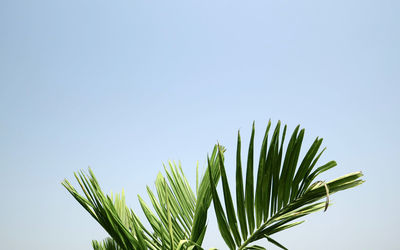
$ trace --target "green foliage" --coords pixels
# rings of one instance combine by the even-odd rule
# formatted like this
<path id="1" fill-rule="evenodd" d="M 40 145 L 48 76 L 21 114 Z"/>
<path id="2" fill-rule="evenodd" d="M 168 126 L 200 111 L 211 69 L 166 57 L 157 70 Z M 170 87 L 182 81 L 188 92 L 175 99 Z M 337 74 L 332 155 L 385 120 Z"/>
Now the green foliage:
<path id="1" fill-rule="evenodd" d="M 171 163 L 165 168 L 166 176 L 159 174 L 155 182 L 156 194 L 147 186 L 148 195 L 152 204 L 153 211 L 139 195 L 138 198 L 144 214 L 152 229 L 152 232 L 143 225 L 136 214 L 126 206 L 124 194 L 118 195 L 105 195 L 102 190 L 91 169 L 89 169 L 89 174 L 85 175 L 82 171 L 75 173 L 75 177 L 84 193 L 84 196 L 80 195 L 74 187 L 65 179 L 62 183 L 73 196 L 109 234 L 112 240 L 107 239 L 101 243 L 93 241 L 93 249 L 192 249 L 201 246 L 206 231 L 207 213 L 212 200 L 211 194 L 210 179 L 218 183 L 220 173 L 216 155 L 218 150 L 215 146 L 208 169 L 201 181 L 196 195 L 192 190 L 182 171 L 181 167 Z"/>
<path id="2" fill-rule="evenodd" d="M 92 241 L 92 245 L 94 250 L 122 250 L 115 241 L 111 238 L 107 238 L 100 242 L 99 242 L 95 240 Z"/>
<path id="3" fill-rule="evenodd" d="M 135 213 L 126 206 L 124 194 L 118 195 L 105 195 L 90 168 L 87 175 L 80 171 L 74 175 L 85 195 L 81 195 L 66 179 L 62 183 L 71 194 L 111 236 L 102 242 L 92 241 L 94 250 L 144 249 L 163 250 L 186 250 L 200 249 L 207 229 L 207 212 L 213 200 L 219 230 L 229 249 L 266 249 L 259 245 L 254 245 L 259 239 L 265 239 L 283 249 L 287 249 L 270 236 L 276 233 L 304 222 L 295 220 L 311 213 L 321 210 L 326 210 L 329 205 L 329 195 L 362 184 L 361 172 L 352 173 L 328 182 L 314 181 L 320 174 L 336 166 L 336 162 L 331 161 L 315 169 L 317 162 L 324 150 L 319 150 L 323 140 L 317 137 L 300 162 L 299 160 L 300 152 L 305 130 L 297 126 L 293 132 L 285 148 L 284 143 L 287 128 L 285 124 L 281 135 L 281 124 L 278 122 L 268 144 L 271 123 L 269 122 L 263 139 L 257 168 L 254 169 L 254 145 L 255 129 L 253 125 L 247 156 L 246 175 L 243 180 L 241 153 L 241 138 L 238 132 L 236 156 L 236 177 L 235 194 L 231 193 L 224 162 L 224 148 L 217 144 L 207 162 L 207 169 L 199 183 L 198 170 L 196 174 L 196 193 L 192 190 L 182 171 L 182 167 L 172 163 L 165 167 L 165 177 L 160 172 L 155 180 L 156 193 L 147 186 L 147 191 L 152 207 L 148 206 L 140 196 L 138 197 L 143 213 L 151 228 L 146 228 Z M 223 201 L 222 203 L 216 187 L 221 177 Z M 234 205 L 233 194 L 236 198 L 236 206 Z M 254 179 L 254 170 L 258 173 Z"/>
<path id="4" fill-rule="evenodd" d="M 313 171 L 314 166 L 324 150 L 318 153 L 322 140 L 317 137 L 299 164 L 299 158 L 301 146 L 304 135 L 304 130 L 297 126 L 292 134 L 285 151 L 283 145 L 286 132 L 286 125 L 280 137 L 280 121 L 276 126 L 269 144 L 268 138 L 271 125 L 269 121 L 266 130 L 260 153 L 256 182 L 253 177 L 253 154 L 255 130 L 253 126 L 247 158 L 246 185 L 244 191 L 242 186 L 241 141 L 240 134 L 238 134 L 236 172 L 236 189 L 237 205 L 235 211 L 225 169 L 222 150 L 218 150 L 218 155 L 221 173 L 225 208 L 222 207 L 215 185 L 210 178 L 211 184 L 214 189 L 212 193 L 215 211 L 221 235 L 230 249 L 258 249 L 258 246 L 247 246 L 261 239 L 266 239 L 272 243 L 284 249 L 282 245 L 271 238 L 272 234 L 297 225 L 303 222 L 291 222 L 299 218 L 322 209 L 326 210 L 329 203 L 329 195 L 339 191 L 360 185 L 363 181 L 359 179 L 362 175 L 360 172 L 349 174 L 334 180 L 327 182 L 318 181 L 312 184 L 315 178 L 320 174 L 335 166 L 337 162 L 331 161 Z M 237 221 L 239 221 L 241 234 L 239 234 L 239 227 Z M 326 202 L 318 202 L 324 198 Z M 246 194 L 243 200 L 243 193 Z M 256 183 L 255 189 L 253 183 Z"/>

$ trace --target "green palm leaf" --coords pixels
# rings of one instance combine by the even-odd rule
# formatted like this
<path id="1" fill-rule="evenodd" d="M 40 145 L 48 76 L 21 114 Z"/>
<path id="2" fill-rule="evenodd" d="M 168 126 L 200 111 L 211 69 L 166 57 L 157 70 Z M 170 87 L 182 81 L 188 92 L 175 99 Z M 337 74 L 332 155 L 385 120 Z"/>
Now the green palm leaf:
<path id="1" fill-rule="evenodd" d="M 112 238 L 107 238 L 100 242 L 99 242 L 95 240 L 92 241 L 92 245 L 94 250 L 121 250 L 121 249 L 117 244 Z"/>
<path id="2" fill-rule="evenodd" d="M 315 169 L 318 160 L 325 149 L 320 150 L 322 139 L 316 138 L 302 160 L 299 159 L 301 147 L 305 132 L 297 125 L 285 148 L 284 143 L 287 128 L 285 124 L 281 133 L 281 124 L 278 122 L 270 138 L 269 133 L 271 126 L 269 121 L 264 136 L 258 161 L 258 168 L 254 169 L 254 150 L 255 128 L 253 124 L 248 151 L 244 180 L 242 169 L 240 132 L 238 134 L 236 156 L 236 205 L 235 207 L 224 164 L 224 148 L 219 145 L 215 146 L 210 157 L 207 158 L 207 168 L 203 176 L 199 178 L 197 165 L 196 172 L 196 192 L 193 192 L 180 166 L 170 162 L 168 166 L 164 166 L 165 175 L 159 173 L 155 182 L 155 191 L 147 187 L 151 207 L 138 195 L 139 203 L 151 229 L 145 227 L 134 212 L 126 206 L 124 193 L 105 195 L 91 169 L 87 175 L 82 170 L 74 175 L 83 192 L 82 196 L 66 179 L 61 183 L 72 195 L 108 233 L 110 237 L 101 242 L 93 241 L 92 245 L 95 250 L 142 250 L 146 249 L 159 250 L 204 250 L 201 246 L 207 229 L 207 215 L 212 199 L 220 232 L 229 249 L 266 249 L 254 243 L 262 238 L 283 249 L 287 249 L 283 245 L 273 239 L 271 235 L 302 223 L 299 218 L 320 210 L 326 210 L 329 205 L 329 197 L 336 192 L 354 187 L 363 183 L 360 172 L 352 173 L 328 182 L 315 181 L 320 174 L 336 166 L 336 162 L 331 161 Z M 221 176 L 223 199 L 222 203 L 216 188 Z M 254 170 L 258 173 L 254 176 Z"/>
<path id="3" fill-rule="evenodd" d="M 90 168 L 88 175 L 82 171 L 74 174 L 85 196 L 82 196 L 66 179 L 61 183 L 73 196 L 111 236 L 102 242 L 92 241 L 93 249 L 152 249 L 156 250 L 160 249 L 200 249 L 206 230 L 207 212 L 211 202 L 211 180 L 216 184 L 220 177 L 220 171 L 218 166 L 217 147 L 215 146 L 206 171 L 195 195 L 183 173 L 181 166 L 171 162 L 168 167 L 164 166 L 166 178 L 160 172 L 155 182 L 156 194 L 147 186 L 147 190 L 153 209 L 148 206 L 140 196 L 138 198 L 144 214 L 153 231 L 145 228 L 135 213 L 126 206 L 124 194 L 118 195 L 105 195 Z M 224 150 L 220 148 L 220 153 Z"/>
<path id="4" fill-rule="evenodd" d="M 222 152 L 218 154 L 225 204 L 225 209 L 221 204 L 215 183 L 210 179 L 215 212 L 221 235 L 230 249 L 264 249 L 256 245 L 248 246 L 259 239 L 265 239 L 285 250 L 284 246 L 272 239 L 270 235 L 302 223 L 302 221 L 292 222 L 302 217 L 320 210 L 326 210 L 329 203 L 329 195 L 362 184 L 361 172 L 352 173 L 326 183 L 321 181 L 313 182 L 318 175 L 337 165 L 332 161 L 314 170 L 316 164 L 324 149 L 318 153 L 323 140 L 317 137 L 299 164 L 300 152 L 305 130 L 297 126 L 293 132 L 285 150 L 283 146 L 286 133 L 286 124 L 280 136 L 281 123 L 277 123 L 269 144 L 268 137 L 271 121 L 267 126 L 260 152 L 259 162 L 257 171 L 255 191 L 254 193 L 253 163 L 254 141 L 255 129 L 253 124 L 247 159 L 246 180 L 245 190 L 243 190 L 243 184 L 241 156 L 241 141 L 240 134 L 238 134 L 236 165 L 236 189 L 237 207 L 235 212 L 225 169 Z M 238 230 L 237 220 L 240 225 L 240 234 Z M 319 201 L 326 198 L 325 202 Z"/>

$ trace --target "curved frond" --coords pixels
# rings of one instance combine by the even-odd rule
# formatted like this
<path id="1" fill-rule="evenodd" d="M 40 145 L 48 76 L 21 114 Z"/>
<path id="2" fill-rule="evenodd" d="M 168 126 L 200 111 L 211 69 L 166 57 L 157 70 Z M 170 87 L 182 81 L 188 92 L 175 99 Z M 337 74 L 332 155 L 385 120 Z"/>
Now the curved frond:
<path id="1" fill-rule="evenodd" d="M 168 167 L 164 165 L 165 177 L 160 173 L 155 180 L 156 193 L 147 186 L 147 191 L 152 207 L 148 206 L 140 196 L 138 196 L 142 210 L 152 230 L 146 229 L 135 213 L 126 206 L 124 194 L 118 195 L 105 195 L 102 190 L 91 169 L 88 175 L 81 171 L 74 174 L 85 196 L 80 195 L 74 187 L 66 180 L 61 183 L 72 195 L 111 236 L 102 242 L 92 241 L 93 249 L 122 249 L 126 250 L 141 249 L 168 250 L 181 249 L 200 249 L 206 230 L 207 212 L 212 200 L 210 179 L 216 184 L 220 177 L 220 171 L 218 165 L 217 149 L 215 145 L 207 170 L 202 178 L 195 194 L 191 188 L 183 173 L 181 166 L 170 162 Z"/>
<path id="2" fill-rule="evenodd" d="M 220 232 L 229 249 L 266 249 L 255 242 L 263 238 L 282 249 L 286 249 L 283 245 L 271 238 L 273 234 L 301 224 L 300 218 L 314 212 L 328 209 L 331 194 L 363 184 L 362 172 L 355 172 L 327 182 L 317 180 L 317 176 L 336 166 L 336 161 L 331 161 L 321 166 L 316 167 L 318 161 L 325 149 L 321 149 L 322 139 L 316 138 L 301 160 L 300 153 L 305 131 L 297 125 L 286 144 L 284 144 L 287 126 L 283 126 L 283 132 L 279 121 L 270 137 L 271 124 L 269 121 L 264 135 L 258 160 L 258 166 L 255 166 L 254 151 L 255 128 L 253 123 L 246 164 L 242 164 L 240 132 L 238 134 L 236 156 L 235 194 L 231 193 L 224 162 L 224 148 L 219 145 L 215 146 L 210 157 L 207 157 L 207 168 L 201 179 L 198 175 L 198 166 L 196 170 L 196 184 L 194 193 L 183 173 L 181 166 L 171 162 L 165 167 L 165 175 L 158 174 L 155 183 L 155 191 L 147 186 L 147 193 L 151 204 L 149 206 L 139 195 L 138 197 L 143 213 L 151 228 L 146 228 L 135 213 L 126 206 L 124 193 L 107 195 L 103 193 L 97 180 L 90 168 L 88 175 L 81 171 L 74 175 L 84 194 L 82 196 L 66 179 L 61 183 L 71 194 L 108 233 L 110 237 L 101 242 L 92 241 L 93 248 L 100 250 L 146 250 L 204 250 L 201 246 L 206 232 L 208 210 L 212 200 Z M 221 177 L 223 200 L 221 200 L 216 188 Z M 247 166 L 243 171 L 242 166 Z"/>
<path id="3" fill-rule="evenodd" d="M 225 207 L 222 206 L 215 183 L 210 179 L 213 188 L 212 192 L 214 207 L 220 232 L 224 240 L 230 249 L 264 249 L 256 245 L 249 246 L 254 242 L 261 239 L 265 239 L 285 250 L 285 247 L 269 237 L 273 234 L 297 225 L 304 221 L 296 222 L 301 217 L 320 210 L 326 210 L 329 204 L 329 195 L 347 189 L 357 186 L 364 182 L 360 179 L 362 172 L 352 173 L 328 182 L 314 181 L 320 174 L 336 166 L 336 162 L 331 161 L 314 170 L 314 168 L 324 149 L 320 150 L 322 139 L 316 138 L 302 159 L 299 158 L 305 130 L 297 126 L 294 130 L 285 148 L 284 143 L 287 128 L 285 124 L 281 135 L 281 124 L 279 120 L 268 144 L 271 121 L 267 126 L 261 148 L 256 178 L 253 177 L 254 165 L 254 143 L 255 129 L 253 124 L 247 159 L 245 186 L 243 184 L 243 178 L 241 158 L 241 142 L 240 133 L 238 133 L 236 163 L 236 196 L 237 202 L 235 211 L 225 169 L 222 152 L 218 154 Z M 323 199 L 327 200 L 323 202 L 319 202 Z"/>

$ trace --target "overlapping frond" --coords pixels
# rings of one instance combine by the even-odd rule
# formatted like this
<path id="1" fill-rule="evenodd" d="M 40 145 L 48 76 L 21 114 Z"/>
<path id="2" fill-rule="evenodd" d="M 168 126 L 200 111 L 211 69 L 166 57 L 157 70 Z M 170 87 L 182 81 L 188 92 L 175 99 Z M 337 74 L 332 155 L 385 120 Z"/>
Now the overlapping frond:
<path id="1" fill-rule="evenodd" d="M 297 126 L 293 132 L 285 149 L 284 144 L 287 126 L 284 126 L 282 135 L 280 134 L 281 126 L 279 121 L 268 144 L 271 121 L 267 126 L 261 148 L 256 178 L 253 177 L 254 165 L 254 143 L 255 129 L 253 124 L 247 159 L 246 177 L 244 182 L 243 179 L 241 157 L 241 141 L 240 134 L 238 134 L 236 162 L 236 211 L 233 202 L 224 164 L 222 152 L 217 152 L 220 166 L 224 203 L 224 208 L 216 189 L 216 184 L 210 179 L 213 188 L 212 193 L 215 211 L 221 235 L 230 249 L 264 249 L 258 245 L 248 246 L 259 239 L 265 239 L 283 249 L 287 249 L 269 236 L 273 234 L 302 223 L 293 221 L 313 212 L 326 209 L 329 204 L 329 195 L 339 191 L 354 187 L 364 182 L 360 179 L 362 172 L 352 173 L 328 182 L 314 181 L 317 176 L 335 166 L 336 162 L 332 161 L 315 169 L 314 168 L 323 151 L 319 150 L 323 140 L 317 137 L 301 161 L 299 161 L 300 151 L 304 135 L 304 130 Z M 327 200 L 323 202 L 319 202 L 323 199 Z"/>
<path id="2" fill-rule="evenodd" d="M 183 174 L 181 166 L 171 162 L 165 167 L 165 175 L 158 174 L 155 183 L 155 191 L 147 186 L 147 192 L 151 205 L 146 204 L 143 198 L 138 196 L 140 205 L 150 228 L 145 227 L 134 212 L 126 206 L 124 193 L 107 195 L 103 193 L 98 182 L 91 169 L 87 175 L 82 170 L 74 175 L 85 195 L 81 195 L 66 179 L 61 183 L 72 195 L 108 233 L 110 237 L 101 242 L 92 241 L 94 250 L 203 250 L 201 246 L 207 229 L 207 214 L 212 200 L 220 232 L 229 249 L 245 250 L 243 249 L 264 250 L 263 246 L 257 245 L 257 240 L 264 239 L 282 249 L 287 249 L 271 237 L 274 233 L 302 224 L 297 219 L 320 210 L 326 210 L 329 205 L 329 197 L 336 192 L 354 187 L 363 183 L 360 172 L 351 173 L 328 182 L 320 181 L 316 179 L 320 174 L 337 165 L 333 160 L 316 168 L 317 162 L 325 149 L 320 150 L 323 139 L 316 138 L 301 160 L 300 152 L 305 132 L 297 126 L 285 145 L 285 140 L 287 127 L 285 125 L 281 134 L 281 123 L 278 122 L 270 138 L 271 123 L 269 121 L 262 142 L 258 164 L 255 169 L 254 151 L 255 129 L 253 125 L 247 156 L 246 169 L 242 170 L 241 147 L 241 138 L 238 132 L 236 156 L 235 194 L 231 193 L 224 162 L 224 148 L 219 145 L 215 146 L 210 157 L 207 158 L 207 169 L 200 179 L 196 169 L 196 188 L 194 192 Z M 222 183 L 223 201 L 217 191 L 217 187 L 220 177 Z"/>
<path id="3" fill-rule="evenodd" d="M 211 193 L 210 179 L 217 183 L 221 174 L 218 166 L 217 147 L 214 147 L 210 163 L 196 190 L 196 195 L 192 190 L 183 173 L 181 166 L 170 162 L 168 167 L 164 166 L 166 174 L 165 178 L 160 172 L 155 182 L 156 192 L 147 187 L 147 191 L 152 207 L 148 206 L 140 196 L 138 196 L 141 207 L 148 222 L 151 226 L 151 230 L 145 228 L 135 213 L 126 206 L 124 194 L 118 195 L 105 195 L 90 168 L 88 176 L 82 171 L 74 174 L 85 196 L 80 195 L 74 187 L 65 179 L 62 183 L 73 196 L 111 236 L 102 242 L 92 241 L 93 249 L 140 249 L 169 250 L 192 249 L 200 249 L 206 230 L 207 212 L 212 200 Z"/>

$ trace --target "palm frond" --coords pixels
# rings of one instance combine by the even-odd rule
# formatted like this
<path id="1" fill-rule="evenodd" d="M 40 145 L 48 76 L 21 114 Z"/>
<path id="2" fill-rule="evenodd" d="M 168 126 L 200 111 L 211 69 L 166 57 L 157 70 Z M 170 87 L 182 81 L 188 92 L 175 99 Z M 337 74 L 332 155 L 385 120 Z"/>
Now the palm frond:
<path id="1" fill-rule="evenodd" d="M 264 249 L 258 245 L 248 246 L 259 239 L 266 239 L 272 243 L 284 249 L 285 247 L 271 238 L 270 235 L 302 223 L 302 221 L 292 222 L 311 213 L 321 210 L 325 210 L 329 204 L 329 195 L 347 189 L 360 185 L 364 182 L 360 178 L 363 174 L 359 172 L 349 174 L 328 182 L 314 181 L 320 174 L 337 165 L 335 161 L 331 161 L 314 170 L 318 160 L 325 149 L 319 150 L 323 140 L 317 137 L 299 163 L 300 152 L 305 130 L 297 126 L 293 132 L 285 149 L 284 144 L 287 128 L 285 124 L 282 135 L 280 135 L 281 123 L 278 122 L 272 135 L 270 143 L 268 143 L 271 121 L 267 126 L 261 148 L 256 179 L 253 175 L 254 167 L 254 146 L 255 128 L 253 124 L 247 159 L 245 186 L 243 184 L 243 179 L 241 157 L 241 140 L 239 132 L 237 142 L 236 169 L 236 211 L 235 211 L 229 186 L 221 150 L 218 153 L 225 207 L 223 207 L 216 189 L 216 185 L 210 178 L 214 207 L 221 235 L 230 249 Z M 319 201 L 326 198 L 325 202 Z"/>
<path id="2" fill-rule="evenodd" d="M 114 202 L 111 197 L 104 194 L 100 187 L 100 186 L 91 169 L 89 169 L 89 174 L 87 175 L 82 171 L 75 173 L 75 177 L 84 193 L 86 197 L 80 195 L 74 187 L 65 179 L 62 184 L 71 194 L 91 215 L 109 234 L 112 239 L 123 249 L 140 249 L 141 244 L 140 244 L 138 235 L 134 231 L 130 230 L 128 225 L 125 224 L 118 213 L 122 210 L 118 208 L 119 201 L 114 204 Z"/>
<path id="3" fill-rule="evenodd" d="M 210 194 L 212 189 L 211 183 L 217 183 L 220 178 L 220 170 L 218 166 L 218 161 L 217 152 L 219 151 L 223 153 L 225 149 L 221 147 L 219 149 L 215 145 L 212 152 L 211 159 L 208 159 L 208 164 L 205 173 L 201 179 L 201 181 L 197 191 L 197 196 L 193 219 L 193 223 L 190 236 L 190 241 L 195 243 L 200 247 L 202 243 L 207 229 L 206 221 L 207 222 L 208 209 L 211 205 L 212 197 Z"/>
<path id="4" fill-rule="evenodd" d="M 92 245 L 94 250 L 122 250 L 113 239 L 108 237 L 101 242 L 99 242 L 95 240 L 92 241 Z"/>
<path id="5" fill-rule="evenodd" d="M 246 164 L 245 176 L 243 176 L 240 133 L 238 133 L 236 156 L 236 185 L 235 189 L 236 207 L 229 185 L 224 162 L 224 148 L 219 145 L 215 146 L 210 157 L 207 157 L 207 168 L 203 176 L 199 178 L 197 165 L 196 172 L 196 185 L 194 193 L 180 166 L 170 162 L 165 168 L 165 175 L 159 173 L 155 182 L 155 192 L 148 186 L 147 191 L 151 205 L 147 205 L 143 198 L 138 196 L 141 208 L 151 228 L 146 228 L 135 213 L 126 206 L 124 193 L 105 195 L 90 167 L 88 175 L 81 171 L 74 175 L 84 194 L 82 196 L 66 179 L 61 183 L 72 195 L 108 233 L 110 237 L 101 242 L 92 241 L 94 250 L 142 250 L 146 249 L 159 250 L 203 250 L 201 246 L 206 232 L 208 210 L 212 200 L 221 235 L 230 249 L 266 249 L 255 242 L 264 239 L 283 249 L 287 249 L 271 237 L 273 234 L 301 224 L 300 218 L 314 212 L 328 209 L 330 196 L 334 193 L 354 187 L 363 183 L 361 172 L 351 173 L 328 182 L 316 181 L 317 176 L 337 165 L 335 161 L 331 161 L 319 167 L 314 168 L 325 149 L 320 150 L 322 139 L 316 138 L 302 159 L 299 161 L 301 147 L 305 132 L 299 125 L 294 130 L 286 146 L 284 144 L 287 128 L 285 124 L 281 133 L 281 122 L 277 123 L 269 142 L 269 132 L 272 126 L 269 121 L 262 142 L 257 168 L 255 168 L 254 151 L 255 127 L 253 123 Z M 224 200 L 222 202 L 216 188 L 221 177 Z"/>
<path id="6" fill-rule="evenodd" d="M 211 186 L 210 179 L 215 183 L 219 182 L 220 174 L 217 154 L 218 150 L 215 145 L 212 153 L 211 160 L 207 166 L 207 170 L 202 178 L 195 194 L 191 188 L 183 173 L 181 166 L 170 162 L 168 167 L 164 166 L 166 177 L 159 173 L 155 182 L 156 194 L 147 186 L 147 191 L 153 210 L 138 196 L 139 201 L 144 214 L 152 229 L 151 231 L 143 225 L 136 214 L 126 206 L 124 192 L 120 195 L 105 195 L 92 171 L 89 167 L 89 175 L 81 171 L 74 174 L 84 194 L 83 197 L 66 179 L 61 183 L 72 195 L 111 236 L 102 242 L 92 241 L 93 249 L 152 249 L 157 250 L 172 249 L 200 249 L 206 230 L 207 212 L 211 202 Z"/>

